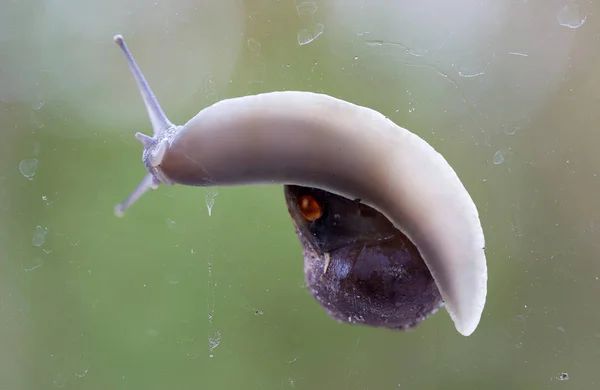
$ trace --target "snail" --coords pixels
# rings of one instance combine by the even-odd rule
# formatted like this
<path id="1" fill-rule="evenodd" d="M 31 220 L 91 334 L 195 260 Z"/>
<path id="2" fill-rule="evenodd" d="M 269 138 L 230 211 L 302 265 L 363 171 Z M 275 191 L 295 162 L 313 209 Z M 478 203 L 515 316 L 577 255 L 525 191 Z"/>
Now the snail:
<path id="1" fill-rule="evenodd" d="M 170 123 L 120 34 L 113 38 L 121 49 L 142 96 L 153 128 L 153 137 L 138 132 L 134 136 L 144 145 L 142 160 L 148 172 L 140 184 L 114 211 L 119 217 L 149 189 L 156 189 L 160 184 L 198 186 L 283 185 L 289 210 L 305 253 L 305 276 L 311 292 L 331 316 L 341 321 L 403 329 L 411 328 L 443 304 L 460 335 L 469 336 L 477 329 L 485 305 L 487 292 L 487 269 L 483 232 L 476 205 L 454 170 L 440 153 L 419 136 L 397 125 L 378 111 L 323 94 L 301 91 L 278 91 L 221 100 L 203 109 L 183 126 Z M 344 274 L 343 266 L 352 263 L 339 261 L 344 254 L 331 242 L 318 241 L 334 236 L 318 229 L 328 205 L 340 206 L 339 244 L 352 237 L 353 229 L 364 242 L 377 246 L 377 241 L 402 241 L 404 246 L 396 246 L 396 252 L 408 251 L 409 258 L 391 258 L 382 247 L 372 252 L 374 257 L 388 256 L 396 270 L 381 274 L 382 266 L 373 266 L 371 273 L 382 278 L 380 285 L 400 301 L 382 304 L 380 298 L 357 304 L 367 290 L 350 291 L 345 299 L 334 293 L 327 294 L 316 287 L 319 268 L 321 277 L 330 277 L 328 288 L 334 288 Z M 346 243 L 347 256 L 357 256 L 360 266 L 371 259 Z M 344 205 L 347 211 L 366 211 L 360 219 L 344 215 Z M 412 278 L 422 279 L 403 289 L 392 282 L 403 283 Z M 399 312 L 412 305 L 411 313 L 405 317 Z M 416 270 L 410 277 L 406 273 L 408 268 Z M 431 288 L 428 278 L 433 279 L 435 288 Z M 414 293 L 427 295 L 415 298 Z M 362 221 L 363 226 L 351 226 Z"/>

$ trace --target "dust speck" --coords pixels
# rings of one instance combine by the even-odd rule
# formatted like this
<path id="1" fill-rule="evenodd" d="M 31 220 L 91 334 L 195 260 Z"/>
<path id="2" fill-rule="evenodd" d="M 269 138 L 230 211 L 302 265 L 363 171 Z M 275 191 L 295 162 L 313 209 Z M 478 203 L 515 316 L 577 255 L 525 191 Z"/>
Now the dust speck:
<path id="1" fill-rule="evenodd" d="M 6 188 L 0 188 L 0 210 L 8 211 L 10 209 L 11 201 L 8 191 Z"/>
<path id="2" fill-rule="evenodd" d="M 32 242 L 34 246 L 42 246 L 45 242 L 46 236 L 48 229 L 44 227 L 40 226 L 37 226 L 35 230 Z"/>
<path id="3" fill-rule="evenodd" d="M 558 11 L 557 16 L 558 23 L 562 26 L 573 29 L 576 29 L 582 26 L 585 22 L 587 18 L 587 12 L 582 9 L 579 5 L 575 4 L 567 4 L 562 8 Z"/>
<path id="4" fill-rule="evenodd" d="M 254 313 L 256 316 L 263 315 L 263 311 L 256 309 Z"/>
<path id="5" fill-rule="evenodd" d="M 35 110 L 39 110 L 43 108 L 45 104 L 45 101 L 41 101 L 39 102 L 38 102 L 33 105 L 33 109 Z"/>
<path id="6" fill-rule="evenodd" d="M 19 169 L 23 176 L 29 179 L 30 180 L 32 180 L 36 173 L 38 165 L 38 160 L 35 158 L 28 158 L 30 159 L 25 159 L 20 161 L 19 165 Z"/>
<path id="7" fill-rule="evenodd" d="M 569 374 L 565 372 L 561 373 L 558 377 L 559 380 L 564 381 L 569 380 Z"/>
<path id="8" fill-rule="evenodd" d="M 300 29 L 297 33 L 297 40 L 299 45 L 305 45 L 311 43 L 321 35 L 323 34 L 324 30 L 324 25 L 318 22 L 311 30 L 304 28 Z"/>

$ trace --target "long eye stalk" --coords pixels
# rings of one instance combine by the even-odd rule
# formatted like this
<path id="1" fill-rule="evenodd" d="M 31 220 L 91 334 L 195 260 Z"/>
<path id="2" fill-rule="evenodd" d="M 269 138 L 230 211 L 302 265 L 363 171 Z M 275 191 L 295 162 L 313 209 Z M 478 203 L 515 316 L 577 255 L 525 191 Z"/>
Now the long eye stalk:
<path id="1" fill-rule="evenodd" d="M 173 126 L 166 116 L 154 95 L 150 87 L 138 66 L 121 35 L 116 35 L 114 38 L 114 42 L 122 49 L 132 74 L 137 84 L 149 115 L 153 130 L 153 134 L 155 138 L 167 129 Z"/>

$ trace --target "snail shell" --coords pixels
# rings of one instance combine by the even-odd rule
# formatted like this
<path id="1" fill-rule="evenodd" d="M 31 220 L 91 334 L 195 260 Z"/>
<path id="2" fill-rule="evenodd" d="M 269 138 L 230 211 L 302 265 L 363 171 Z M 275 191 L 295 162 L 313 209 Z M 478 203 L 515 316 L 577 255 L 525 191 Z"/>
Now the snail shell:
<path id="1" fill-rule="evenodd" d="M 416 247 L 381 213 L 357 200 L 350 200 L 323 190 L 308 187 L 285 185 L 284 190 L 286 203 L 298 237 L 303 248 L 305 281 L 309 291 L 330 316 L 342 322 L 404 330 L 411 329 L 443 306 L 443 301 L 432 276 Z"/>

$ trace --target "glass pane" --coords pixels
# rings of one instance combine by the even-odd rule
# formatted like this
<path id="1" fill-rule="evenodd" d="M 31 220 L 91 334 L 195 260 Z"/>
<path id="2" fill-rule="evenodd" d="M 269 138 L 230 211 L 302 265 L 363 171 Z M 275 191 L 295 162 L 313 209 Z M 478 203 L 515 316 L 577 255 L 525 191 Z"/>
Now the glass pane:
<path id="1" fill-rule="evenodd" d="M 0 389 L 237 389 L 596 389 L 600 353 L 599 170 L 600 76 L 600 3 L 582 0 L 392 1 L 351 0 L 87 1 L 5 1 L 0 14 L 0 301 Z M 408 332 L 339 323 L 311 296 L 305 281 L 302 248 L 286 206 L 282 185 L 200 187 L 163 185 L 139 199 L 120 219 L 112 211 L 147 174 L 135 132 L 152 133 L 144 103 L 120 50 L 111 39 L 121 33 L 169 119 L 181 126 L 203 109 L 222 99 L 281 90 L 300 90 L 327 94 L 378 111 L 431 144 L 453 167 L 476 203 L 485 235 L 489 279 L 487 301 L 480 324 L 469 338 L 458 333 L 444 308 Z"/>

